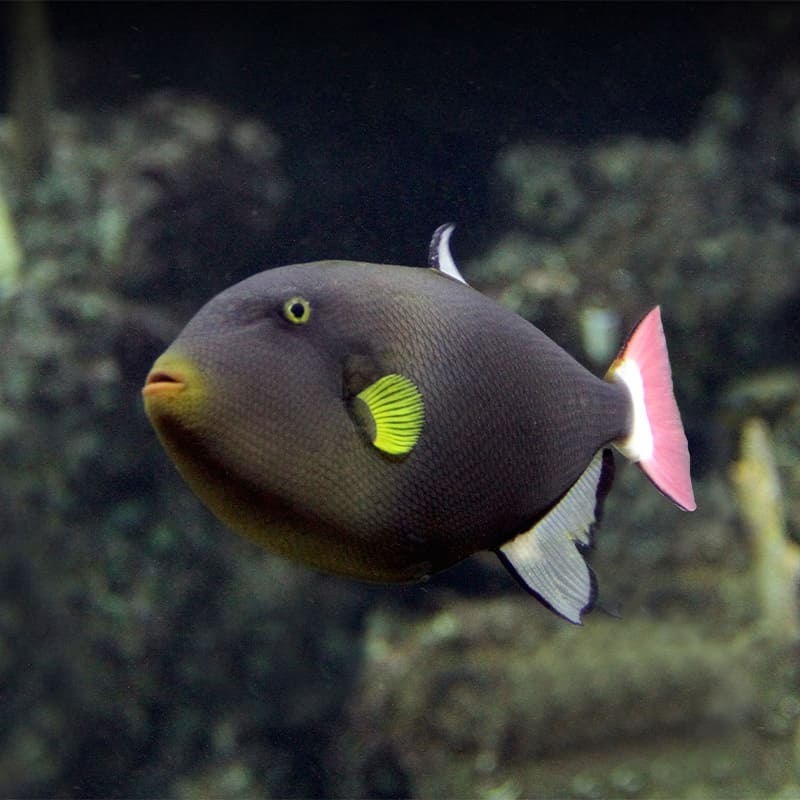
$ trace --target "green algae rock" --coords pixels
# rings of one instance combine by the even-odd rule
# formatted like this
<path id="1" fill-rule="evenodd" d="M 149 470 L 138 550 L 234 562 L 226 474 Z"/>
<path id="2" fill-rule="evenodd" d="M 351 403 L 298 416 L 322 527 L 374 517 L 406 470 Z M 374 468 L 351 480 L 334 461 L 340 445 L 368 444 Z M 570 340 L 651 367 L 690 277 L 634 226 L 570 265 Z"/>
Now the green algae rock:
<path id="1" fill-rule="evenodd" d="M 567 628 L 536 618 L 525 598 L 455 604 L 419 623 L 373 615 L 366 632 L 366 664 L 352 704 L 342 752 L 347 754 L 349 775 L 338 789 L 347 796 L 482 797 L 490 796 L 675 797 L 700 786 L 706 796 L 723 796 L 730 785 L 763 785 L 759 770 L 747 772 L 745 753 L 773 750 L 778 777 L 785 781 L 791 774 L 794 719 L 786 697 L 792 697 L 796 680 L 793 650 L 759 634 L 756 629 L 732 639 L 710 635 L 688 619 L 657 620 L 639 616 L 618 621 L 593 615 L 582 628 Z M 767 736 L 769 719 L 789 713 L 790 725 Z M 371 781 L 381 774 L 381 791 Z"/>
<path id="2" fill-rule="evenodd" d="M 20 270 L 23 258 L 10 211 L 0 191 L 0 303 L 16 295 L 20 287 Z"/>

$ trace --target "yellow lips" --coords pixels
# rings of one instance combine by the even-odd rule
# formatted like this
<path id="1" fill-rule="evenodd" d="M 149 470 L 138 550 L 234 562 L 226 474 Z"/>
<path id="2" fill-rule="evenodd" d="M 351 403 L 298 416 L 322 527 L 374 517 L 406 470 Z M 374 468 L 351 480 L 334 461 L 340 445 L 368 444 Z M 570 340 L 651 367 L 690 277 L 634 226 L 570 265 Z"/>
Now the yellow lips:
<path id="1" fill-rule="evenodd" d="M 158 396 L 163 397 L 171 396 L 184 390 L 186 385 L 182 377 L 175 373 L 154 369 L 150 373 L 142 390 L 142 395 L 146 399 Z"/>
<path id="2" fill-rule="evenodd" d="M 204 384 L 196 368 L 186 359 L 176 354 L 167 352 L 156 360 L 146 379 L 142 392 L 146 412 L 151 418 L 163 414 L 182 415 L 190 412 L 200 399 L 199 391 Z"/>

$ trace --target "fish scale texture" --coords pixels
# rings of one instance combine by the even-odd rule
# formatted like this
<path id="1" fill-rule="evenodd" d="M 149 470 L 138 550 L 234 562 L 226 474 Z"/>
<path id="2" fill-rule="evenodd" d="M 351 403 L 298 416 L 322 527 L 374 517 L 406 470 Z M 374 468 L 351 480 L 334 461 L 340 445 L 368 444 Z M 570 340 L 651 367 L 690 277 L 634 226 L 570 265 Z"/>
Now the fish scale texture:
<path id="1" fill-rule="evenodd" d="M 168 446 L 190 485 L 224 521 L 270 549 L 328 571 L 367 580 L 408 581 L 448 566 L 480 549 L 494 548 L 530 525 L 572 485 L 600 447 L 624 434 L 630 410 L 624 390 L 592 375 L 534 326 L 472 289 L 432 270 L 345 262 L 323 262 L 265 271 L 227 290 L 200 310 L 168 352 L 193 365 L 207 383 L 201 407 L 191 422 L 191 435 Z M 366 384 L 392 372 L 402 374 L 418 387 L 425 403 L 425 421 L 417 444 L 405 458 L 391 457 L 375 448 L 360 429 L 351 408 L 352 399 Z M 291 324 L 279 313 L 285 300 L 298 294 L 310 301 L 311 313 L 307 325 Z"/>

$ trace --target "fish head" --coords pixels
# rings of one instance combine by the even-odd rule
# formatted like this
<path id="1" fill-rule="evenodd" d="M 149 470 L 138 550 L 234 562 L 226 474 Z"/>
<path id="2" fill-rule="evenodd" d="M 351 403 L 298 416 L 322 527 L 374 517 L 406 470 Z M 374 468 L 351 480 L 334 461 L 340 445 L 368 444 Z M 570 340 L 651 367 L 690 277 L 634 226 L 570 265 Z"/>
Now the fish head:
<path id="1" fill-rule="evenodd" d="M 430 271 L 333 261 L 267 270 L 225 290 L 203 306 L 151 368 L 142 390 L 145 411 L 165 449 L 194 493 L 226 524 L 270 549 L 343 574 L 358 571 L 346 565 L 325 563 L 319 545 L 300 554 L 284 543 L 306 541 L 308 529 L 337 535 L 373 524 L 364 517 L 364 507 L 376 507 L 375 497 L 387 498 L 389 471 L 402 470 L 402 454 L 412 448 L 417 434 L 394 430 L 383 424 L 382 438 L 364 422 L 364 409 L 379 402 L 362 390 L 382 378 L 380 403 L 393 394 L 419 406 L 412 384 L 389 367 L 409 363 L 404 325 L 411 328 L 408 306 L 401 297 L 407 274 Z M 393 351 L 392 365 L 386 366 L 376 354 Z"/>
<path id="2" fill-rule="evenodd" d="M 325 454 L 333 458 L 348 418 L 342 402 L 342 357 L 349 344 L 340 330 L 346 315 L 347 295 L 325 269 L 284 268 L 263 272 L 222 292 L 200 309 L 168 349 L 154 362 L 142 390 L 145 410 L 165 448 L 180 467 L 188 460 L 196 460 L 269 491 L 279 492 L 285 476 L 301 473 Z"/>

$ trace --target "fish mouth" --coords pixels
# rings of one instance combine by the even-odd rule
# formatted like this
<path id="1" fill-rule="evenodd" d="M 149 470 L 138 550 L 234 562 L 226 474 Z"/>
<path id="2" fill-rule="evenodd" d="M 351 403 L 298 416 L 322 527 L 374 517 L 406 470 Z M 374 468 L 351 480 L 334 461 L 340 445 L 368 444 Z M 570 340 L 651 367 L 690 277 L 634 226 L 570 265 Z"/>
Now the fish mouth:
<path id="1" fill-rule="evenodd" d="M 176 376 L 162 370 L 157 370 L 150 373 L 147 378 L 144 386 L 142 392 L 143 397 L 148 398 L 156 396 L 165 396 L 177 394 L 186 388 L 186 383 Z"/>
<path id="2" fill-rule="evenodd" d="M 187 376 L 185 371 L 176 366 L 159 365 L 157 361 L 149 373 L 142 389 L 142 394 L 145 399 L 159 397 L 165 398 L 174 396 L 184 391 L 187 387 Z"/>

